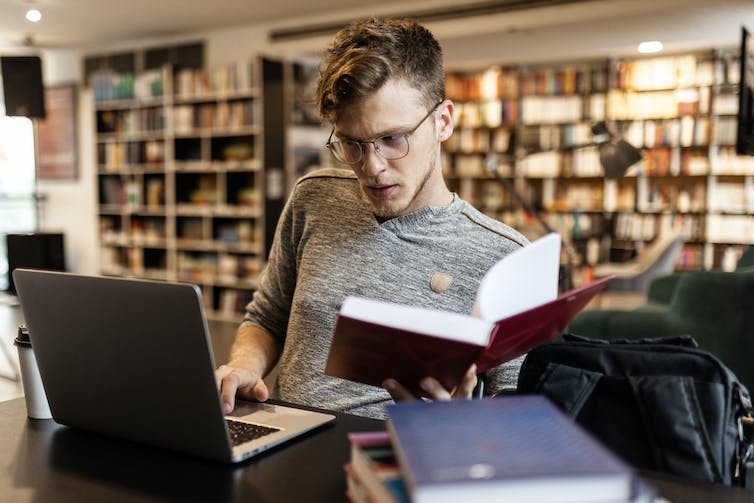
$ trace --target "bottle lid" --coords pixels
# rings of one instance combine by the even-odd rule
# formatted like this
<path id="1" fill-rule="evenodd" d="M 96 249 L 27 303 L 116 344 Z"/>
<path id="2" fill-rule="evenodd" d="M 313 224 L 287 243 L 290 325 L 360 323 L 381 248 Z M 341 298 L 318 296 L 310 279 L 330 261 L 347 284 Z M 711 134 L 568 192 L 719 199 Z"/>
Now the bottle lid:
<path id="1" fill-rule="evenodd" d="M 15 345 L 26 346 L 31 347 L 31 343 L 28 328 L 24 325 L 19 325 L 17 335 L 14 341 Z"/>

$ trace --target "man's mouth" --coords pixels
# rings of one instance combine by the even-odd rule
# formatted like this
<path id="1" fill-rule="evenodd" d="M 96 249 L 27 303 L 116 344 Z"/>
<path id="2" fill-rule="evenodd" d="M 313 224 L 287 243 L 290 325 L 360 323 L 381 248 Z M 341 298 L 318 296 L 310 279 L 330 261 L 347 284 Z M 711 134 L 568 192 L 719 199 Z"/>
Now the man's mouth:
<path id="1" fill-rule="evenodd" d="M 372 186 L 367 186 L 367 190 L 369 194 L 373 197 L 378 199 L 382 199 L 390 197 L 397 189 L 399 185 L 376 185 Z"/>

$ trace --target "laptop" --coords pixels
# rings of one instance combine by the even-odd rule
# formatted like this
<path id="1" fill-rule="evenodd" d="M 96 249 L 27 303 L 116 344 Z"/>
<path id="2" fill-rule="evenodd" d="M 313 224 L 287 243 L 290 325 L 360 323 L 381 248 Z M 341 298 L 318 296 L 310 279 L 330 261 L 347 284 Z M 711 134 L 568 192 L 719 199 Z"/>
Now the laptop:
<path id="1" fill-rule="evenodd" d="M 59 423 L 76 428 L 224 462 L 239 462 L 334 420 L 334 415 L 275 404 L 239 401 L 231 415 L 224 415 L 214 375 L 215 364 L 200 289 L 193 284 L 103 277 L 16 268 L 13 276 L 53 418 Z"/>

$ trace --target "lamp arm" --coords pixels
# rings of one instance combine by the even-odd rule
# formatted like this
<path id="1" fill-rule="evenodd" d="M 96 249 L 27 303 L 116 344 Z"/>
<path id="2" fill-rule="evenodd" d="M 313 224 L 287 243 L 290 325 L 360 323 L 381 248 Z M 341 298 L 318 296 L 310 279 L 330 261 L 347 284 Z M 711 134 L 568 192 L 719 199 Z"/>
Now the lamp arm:
<path id="1" fill-rule="evenodd" d="M 539 211 L 535 210 L 515 188 L 511 180 L 504 177 L 493 167 L 488 164 L 487 171 L 491 173 L 496 178 L 498 182 L 502 184 L 508 192 L 524 210 L 527 213 L 534 217 L 542 228 L 548 233 L 556 232 L 541 215 Z"/>
<path id="2" fill-rule="evenodd" d="M 485 167 L 486 171 L 495 177 L 498 182 L 505 187 L 508 192 L 524 210 L 525 212 L 534 217 L 541 227 L 548 233 L 556 232 L 537 210 L 533 208 L 515 188 L 512 182 L 498 173 L 496 162 L 486 162 Z M 565 239 L 563 249 L 565 253 L 566 262 L 560 270 L 560 288 L 562 292 L 570 291 L 573 287 L 573 250 L 569 241 Z"/>

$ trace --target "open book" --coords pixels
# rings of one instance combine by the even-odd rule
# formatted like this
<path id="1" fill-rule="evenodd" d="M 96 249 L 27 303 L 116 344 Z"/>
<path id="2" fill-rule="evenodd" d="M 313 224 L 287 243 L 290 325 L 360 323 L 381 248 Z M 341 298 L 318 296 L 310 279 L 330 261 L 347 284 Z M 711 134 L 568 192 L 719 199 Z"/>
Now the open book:
<path id="1" fill-rule="evenodd" d="M 476 362 L 480 372 L 520 356 L 536 345 L 549 341 L 562 332 L 571 320 L 612 278 L 607 277 L 584 287 L 557 296 L 560 249 L 560 236 L 553 232 L 504 257 L 491 267 L 480 282 L 472 315 L 391 303 L 356 297 L 347 297 L 340 309 L 325 370 L 327 375 L 378 386 L 387 378 L 394 378 L 411 389 L 418 390 L 418 382 L 425 376 L 435 377 L 448 389 L 455 387 L 471 364 Z"/>

